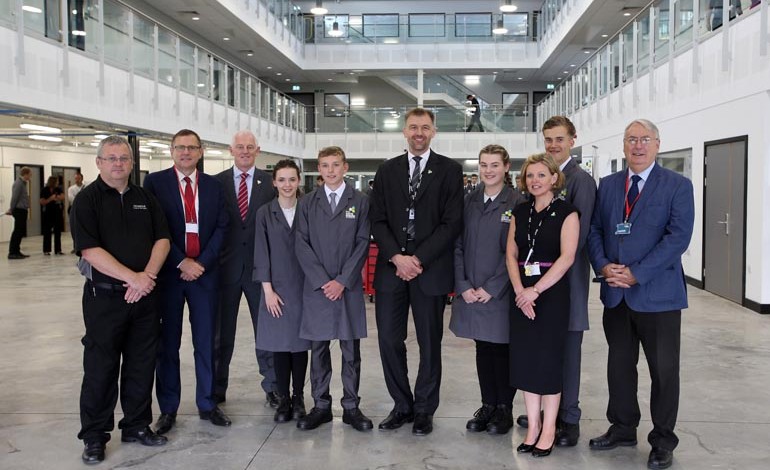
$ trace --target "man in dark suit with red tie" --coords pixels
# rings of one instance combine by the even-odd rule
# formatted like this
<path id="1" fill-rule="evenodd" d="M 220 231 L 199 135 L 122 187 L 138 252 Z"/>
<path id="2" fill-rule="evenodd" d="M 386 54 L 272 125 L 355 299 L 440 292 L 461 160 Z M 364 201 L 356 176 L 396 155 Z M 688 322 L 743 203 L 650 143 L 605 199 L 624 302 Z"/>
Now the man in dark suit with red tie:
<path id="1" fill-rule="evenodd" d="M 194 131 L 183 129 L 172 138 L 171 153 L 174 163 L 173 168 L 149 174 L 143 184 L 159 201 L 167 219 L 172 239 L 170 252 L 159 275 L 159 285 L 161 293 L 161 338 L 156 373 L 156 393 L 161 413 L 156 425 L 156 432 L 164 435 L 174 426 L 181 397 L 180 362 L 179 353 L 182 331 L 184 303 L 188 305 L 194 352 L 196 383 L 196 401 L 200 418 L 219 426 L 229 426 L 232 421 L 218 408 L 213 396 L 214 335 L 216 318 L 219 256 L 228 222 L 222 185 L 213 177 L 202 173 L 197 166 L 204 153 L 200 138 Z"/>
<path id="2" fill-rule="evenodd" d="M 255 215 L 259 207 L 275 198 L 271 175 L 255 167 L 255 161 L 261 150 L 253 133 L 247 131 L 238 131 L 233 137 L 230 152 L 234 159 L 234 166 L 218 174 L 215 178 L 223 185 L 229 222 L 221 255 L 220 270 L 219 312 L 216 331 L 215 350 L 215 375 L 214 396 L 217 403 L 225 402 L 229 379 L 229 367 L 234 349 L 238 312 L 242 295 L 246 297 L 256 340 L 258 314 L 261 296 L 261 285 L 252 281 L 254 258 Z M 256 350 L 259 371 L 263 378 L 261 385 L 271 406 L 277 406 L 276 386 L 272 352 Z"/>
<path id="3" fill-rule="evenodd" d="M 428 110 L 416 108 L 406 114 L 403 132 L 408 144 L 408 152 L 382 164 L 376 173 L 374 187 L 370 197 L 370 219 L 375 240 L 379 247 L 374 283 L 377 294 L 375 306 L 380 351 L 387 388 L 395 403 L 393 410 L 379 426 L 381 430 L 397 429 L 405 423 L 414 421 L 412 432 L 416 435 L 428 435 L 432 430 L 432 417 L 438 406 L 441 375 L 441 341 L 443 333 L 443 314 L 446 297 L 453 289 L 453 249 L 455 240 L 462 230 L 463 206 L 462 168 L 460 164 L 431 150 L 430 143 L 436 132 L 434 114 Z M 412 311 L 420 353 L 420 363 L 413 393 L 409 384 L 405 344 L 409 307 Z"/>

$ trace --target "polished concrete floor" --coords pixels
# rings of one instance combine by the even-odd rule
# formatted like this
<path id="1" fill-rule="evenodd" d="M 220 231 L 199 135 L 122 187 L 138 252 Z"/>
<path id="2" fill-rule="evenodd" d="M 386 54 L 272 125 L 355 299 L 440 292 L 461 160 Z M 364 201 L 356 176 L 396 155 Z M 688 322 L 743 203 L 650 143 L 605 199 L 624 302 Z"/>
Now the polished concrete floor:
<path id="1" fill-rule="evenodd" d="M 441 405 L 435 416 L 435 432 L 424 438 L 413 437 L 408 426 L 395 432 L 357 432 L 341 422 L 339 377 L 334 375 L 335 421 L 313 431 L 298 431 L 292 423 L 276 425 L 259 388 L 253 349 L 253 338 L 244 303 L 232 368 L 232 387 L 224 408 L 233 420 L 232 428 L 220 428 L 198 418 L 194 403 L 194 384 L 188 327 L 183 342 L 183 394 L 178 423 L 165 447 L 153 448 L 121 443 L 117 430 L 107 448 L 107 460 L 96 468 L 253 470 L 258 469 L 462 469 L 479 468 L 558 469 L 644 469 L 649 449 L 645 436 L 649 429 L 649 381 L 643 359 L 640 365 L 640 401 L 642 412 L 638 447 L 599 452 L 588 450 L 588 439 L 605 431 L 606 381 L 605 377 L 606 347 L 601 327 L 601 310 L 597 292 L 591 292 L 592 329 L 584 336 L 581 439 L 577 448 L 556 448 L 550 457 L 538 460 L 515 453 L 515 447 L 524 439 L 524 431 L 518 427 L 506 436 L 467 433 L 464 424 L 480 404 L 472 342 L 446 333 L 443 347 L 444 369 Z M 48 257 L 42 254 L 40 237 L 25 238 L 22 249 L 32 256 L 26 260 L 7 261 L 7 244 L 0 244 L 0 332 L 0 469 L 84 469 L 80 456 L 78 401 L 80 384 L 83 326 L 80 305 L 82 279 L 76 271 L 74 255 Z M 681 441 L 675 454 L 674 469 L 768 469 L 770 460 L 770 319 L 700 290 L 690 288 L 690 308 L 684 312 L 682 334 L 682 393 L 677 431 Z M 370 337 L 362 342 L 361 409 L 377 423 L 386 416 L 392 405 L 384 385 L 377 347 L 372 305 L 368 307 Z M 417 345 L 412 331 L 408 340 L 411 370 L 416 371 Z M 523 400 L 516 396 L 515 413 L 523 412 Z M 72 244 L 65 234 L 65 252 Z M 307 406 L 312 406 L 306 384 Z"/>

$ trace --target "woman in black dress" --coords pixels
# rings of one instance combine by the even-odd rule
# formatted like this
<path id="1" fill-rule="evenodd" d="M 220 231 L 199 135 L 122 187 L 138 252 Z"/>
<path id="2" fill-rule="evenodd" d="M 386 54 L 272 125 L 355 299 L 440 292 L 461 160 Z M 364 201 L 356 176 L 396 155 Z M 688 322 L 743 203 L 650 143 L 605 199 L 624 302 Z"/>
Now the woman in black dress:
<path id="1" fill-rule="evenodd" d="M 564 200 L 555 197 L 555 192 L 563 188 L 565 179 L 554 160 L 545 153 L 528 157 L 521 170 L 522 189 L 531 194 L 531 202 L 518 205 L 514 213 L 506 246 L 506 264 L 515 295 L 510 321 L 510 380 L 513 387 L 523 391 L 529 424 L 526 438 L 516 451 L 520 453 L 530 453 L 537 458 L 550 455 L 555 438 L 557 416 L 562 386 L 562 363 L 569 316 L 569 285 L 565 274 L 573 263 L 578 242 L 579 222 L 576 209 Z M 541 424 L 540 415 L 541 406 L 545 414 Z"/>
<path id="2" fill-rule="evenodd" d="M 50 176 L 45 187 L 42 188 L 40 195 L 40 203 L 42 207 L 42 223 L 43 245 L 43 252 L 46 256 L 51 254 L 51 235 L 53 232 L 55 255 L 63 255 L 61 240 L 61 235 L 64 223 L 63 216 L 63 211 L 64 191 L 58 184 L 58 178 L 55 176 Z"/>

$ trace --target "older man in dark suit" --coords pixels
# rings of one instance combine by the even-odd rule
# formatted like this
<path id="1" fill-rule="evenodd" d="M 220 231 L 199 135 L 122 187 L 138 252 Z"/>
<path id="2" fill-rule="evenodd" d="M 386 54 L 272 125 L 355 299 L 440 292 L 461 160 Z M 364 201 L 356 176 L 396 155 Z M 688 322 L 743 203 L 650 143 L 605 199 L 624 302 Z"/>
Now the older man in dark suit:
<path id="1" fill-rule="evenodd" d="M 596 450 L 612 449 L 618 446 L 635 446 L 640 413 L 637 395 L 637 366 L 640 342 L 644 350 L 652 380 L 650 405 L 653 428 L 647 438 L 652 447 L 648 461 L 649 469 L 662 469 L 671 466 L 678 439 L 674 431 L 678 411 L 681 310 L 687 307 L 687 295 L 681 256 L 688 248 L 693 230 L 694 214 L 693 186 L 690 180 L 655 163 L 660 144 L 658 129 L 652 122 L 638 118 L 627 127 L 624 134 L 624 151 L 628 169 L 603 178 L 600 183 L 588 241 L 589 256 L 595 271 L 603 276 L 601 299 L 604 305 L 603 324 L 608 347 L 608 372 L 609 398 L 607 416 L 611 426 L 605 434 L 590 440 L 590 448 Z"/>
<path id="2" fill-rule="evenodd" d="M 397 429 L 405 423 L 414 421 L 412 432 L 416 435 L 428 435 L 432 430 L 432 416 L 438 406 L 441 375 L 441 343 L 443 332 L 443 314 L 446 297 L 453 288 L 453 249 L 455 240 L 462 230 L 463 207 L 462 169 L 460 164 L 431 150 L 430 143 L 436 132 L 434 114 L 428 110 L 417 108 L 407 112 L 403 132 L 408 144 L 408 152 L 382 164 L 375 175 L 374 189 L 370 197 L 370 217 L 373 235 L 379 247 L 374 284 L 377 292 L 375 306 L 381 356 L 387 388 L 395 403 L 393 410 L 378 427 L 383 430 Z M 407 319 L 411 305 L 420 352 L 420 363 L 413 394 L 408 379 L 405 341 L 407 334 Z"/>
<path id="3" fill-rule="evenodd" d="M 246 296 L 255 338 L 257 333 L 257 322 L 262 286 L 252 281 L 254 258 L 255 214 L 262 205 L 271 201 L 275 195 L 270 174 L 255 167 L 255 161 L 261 150 L 252 131 L 238 131 L 233 137 L 230 152 L 234 159 L 234 166 L 215 176 L 224 188 L 226 210 L 230 221 L 223 245 L 220 262 L 219 310 L 216 327 L 214 400 L 218 403 L 225 402 L 229 379 L 229 366 L 233 354 L 239 308 L 242 295 Z M 277 406 L 275 375 L 272 362 L 272 353 L 255 349 L 259 370 L 263 378 L 261 385 L 271 406 Z"/>
<path id="4" fill-rule="evenodd" d="M 156 374 L 156 393 L 161 414 L 156 424 L 156 433 L 165 434 L 174 426 L 181 397 L 181 384 L 179 351 L 181 344 L 184 304 L 188 306 L 194 352 L 196 383 L 196 402 L 200 417 L 218 426 L 229 426 L 232 422 L 217 405 L 213 397 L 213 351 L 217 301 L 219 257 L 228 221 L 225 209 L 222 185 L 211 176 L 202 173 L 196 168 L 203 155 L 202 143 L 197 133 L 184 128 L 172 137 L 171 148 L 174 167 L 150 174 L 144 180 L 144 187 L 157 198 L 167 219 L 171 235 L 171 250 L 158 277 L 161 296 L 161 337 Z"/>

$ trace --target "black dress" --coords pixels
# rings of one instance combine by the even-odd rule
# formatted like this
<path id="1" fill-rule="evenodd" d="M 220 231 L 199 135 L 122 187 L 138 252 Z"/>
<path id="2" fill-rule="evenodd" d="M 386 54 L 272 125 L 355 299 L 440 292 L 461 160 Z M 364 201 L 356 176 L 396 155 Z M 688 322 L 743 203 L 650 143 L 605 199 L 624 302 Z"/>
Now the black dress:
<path id="1" fill-rule="evenodd" d="M 554 285 L 542 293 L 535 301 L 535 320 L 529 320 L 515 304 L 515 296 L 512 296 L 510 326 L 510 381 L 513 388 L 542 395 L 561 393 L 562 388 L 562 368 L 565 343 L 568 326 L 570 306 L 569 302 L 570 294 L 568 280 L 566 274 Z M 518 247 L 519 263 L 524 262 L 529 251 L 528 230 L 531 238 L 542 220 L 538 233 L 534 240 L 534 250 L 529 262 L 552 263 L 560 256 L 560 245 L 561 228 L 567 216 L 576 210 L 572 205 L 560 199 L 555 199 L 549 208 L 539 212 L 532 210 L 532 219 L 530 224 L 530 209 L 535 202 L 520 204 L 514 211 L 516 225 L 515 240 Z M 526 276 L 520 263 L 519 269 L 522 282 L 525 287 L 533 286 L 551 267 L 540 267 L 541 275 Z"/>

